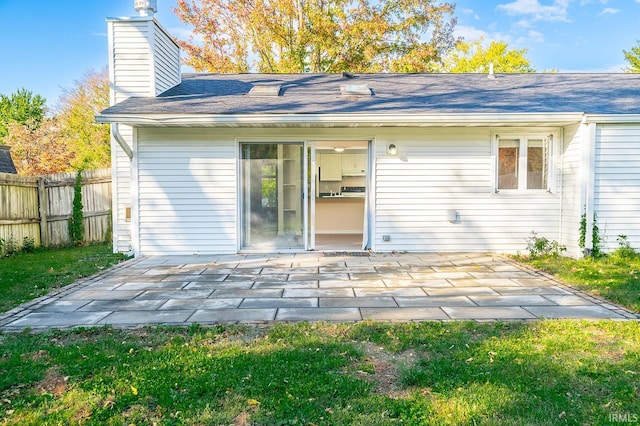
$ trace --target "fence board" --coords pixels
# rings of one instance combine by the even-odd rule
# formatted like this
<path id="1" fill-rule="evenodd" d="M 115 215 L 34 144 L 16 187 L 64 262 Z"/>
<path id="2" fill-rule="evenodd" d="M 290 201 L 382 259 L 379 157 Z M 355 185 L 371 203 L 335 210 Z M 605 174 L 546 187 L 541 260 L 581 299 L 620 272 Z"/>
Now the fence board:
<path id="1" fill-rule="evenodd" d="M 77 173 L 64 173 L 33 177 L 20 176 L 0 173 L 0 239 L 22 245 L 24 238 L 33 239 L 36 245 L 55 246 L 70 243 L 68 228 L 73 208 L 74 187 Z M 111 229 L 111 169 L 101 169 L 82 172 L 83 223 L 85 228 L 83 242 L 105 241 Z"/>

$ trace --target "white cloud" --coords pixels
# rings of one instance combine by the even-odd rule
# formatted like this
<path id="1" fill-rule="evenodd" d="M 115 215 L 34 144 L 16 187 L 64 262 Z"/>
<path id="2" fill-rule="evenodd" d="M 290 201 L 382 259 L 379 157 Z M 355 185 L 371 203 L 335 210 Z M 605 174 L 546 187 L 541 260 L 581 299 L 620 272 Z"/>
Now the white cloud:
<path id="1" fill-rule="evenodd" d="M 536 43 L 540 44 L 545 42 L 544 36 L 542 33 L 532 30 L 527 32 L 526 36 L 519 37 L 515 42 L 515 46 L 522 46 L 529 47 L 533 44 Z"/>
<path id="2" fill-rule="evenodd" d="M 482 38 L 487 39 L 489 38 L 489 34 L 482 30 L 473 27 L 461 25 L 457 25 L 454 29 L 454 36 L 463 38 L 468 41 L 471 40 L 477 40 Z"/>
<path id="3" fill-rule="evenodd" d="M 606 8 L 602 10 L 600 14 L 603 15 L 611 15 L 616 14 L 621 11 L 619 9 L 611 8 Z"/>
<path id="4" fill-rule="evenodd" d="M 465 9 L 464 8 L 461 12 L 466 15 L 473 15 L 473 18 L 477 20 L 481 19 L 480 18 L 478 14 L 476 14 L 474 10 L 469 8 Z"/>
<path id="5" fill-rule="evenodd" d="M 460 25 L 455 27 L 454 32 L 454 36 L 458 37 L 462 37 L 467 42 L 471 41 L 484 40 L 485 44 L 491 41 L 503 41 L 509 44 L 511 41 L 511 36 L 498 32 L 489 32 L 473 27 Z"/>
<path id="6" fill-rule="evenodd" d="M 553 0 L 552 5 L 544 5 L 540 4 L 539 0 L 516 0 L 510 3 L 497 5 L 497 9 L 505 11 L 508 15 L 523 15 L 528 16 L 535 20 L 542 21 L 570 21 L 567 17 L 567 10 L 571 0 Z"/>
<path id="7" fill-rule="evenodd" d="M 544 35 L 538 31 L 530 30 L 527 34 L 529 42 L 530 41 L 536 43 L 540 43 L 544 42 Z"/>
<path id="8" fill-rule="evenodd" d="M 192 30 L 185 27 L 172 27 L 167 29 L 169 33 L 181 40 L 188 40 L 193 35 L 197 43 L 203 41 L 201 35 L 193 33 Z"/>

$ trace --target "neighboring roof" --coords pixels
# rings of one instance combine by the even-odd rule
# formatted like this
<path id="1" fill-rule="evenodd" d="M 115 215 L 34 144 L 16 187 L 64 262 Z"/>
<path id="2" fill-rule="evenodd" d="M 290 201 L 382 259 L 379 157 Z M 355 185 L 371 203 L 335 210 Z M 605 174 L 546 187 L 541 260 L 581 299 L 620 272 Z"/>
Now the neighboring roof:
<path id="1" fill-rule="evenodd" d="M 268 114 L 480 114 L 563 113 L 609 114 L 640 114 L 640 74 L 566 74 L 560 73 L 530 74 L 446 74 L 431 73 L 427 74 L 364 74 L 346 78 L 339 74 L 183 74 L 181 84 L 156 97 L 132 97 L 102 112 L 99 121 L 110 121 L 108 116 L 201 114 L 206 115 Z M 254 85 L 281 85 L 280 96 L 249 97 L 249 92 Z M 340 94 L 343 84 L 366 84 L 371 90 L 373 96 L 352 96 Z"/>
<path id="2" fill-rule="evenodd" d="M 10 149 L 8 146 L 0 145 L 0 173 L 5 173 L 18 174 L 13 161 L 10 154 Z"/>

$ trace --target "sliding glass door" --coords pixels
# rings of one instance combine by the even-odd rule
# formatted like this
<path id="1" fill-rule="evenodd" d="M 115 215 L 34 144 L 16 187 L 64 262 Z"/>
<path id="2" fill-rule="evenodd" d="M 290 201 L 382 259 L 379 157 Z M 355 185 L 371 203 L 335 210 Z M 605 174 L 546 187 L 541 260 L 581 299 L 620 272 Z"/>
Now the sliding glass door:
<path id="1" fill-rule="evenodd" d="M 303 200 L 305 185 L 303 143 L 240 143 L 241 159 L 241 208 L 242 214 L 241 249 L 269 250 L 276 249 L 305 249 L 305 237 Z"/>

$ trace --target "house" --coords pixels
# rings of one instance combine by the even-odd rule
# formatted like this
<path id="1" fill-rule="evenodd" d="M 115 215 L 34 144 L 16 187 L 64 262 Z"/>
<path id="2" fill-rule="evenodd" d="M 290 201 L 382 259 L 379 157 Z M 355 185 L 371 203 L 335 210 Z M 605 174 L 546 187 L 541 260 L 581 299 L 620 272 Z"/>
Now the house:
<path id="1" fill-rule="evenodd" d="M 301 250 L 458 251 L 524 252 L 531 233 L 565 244 L 568 255 L 581 256 L 579 242 L 582 224 L 589 249 L 594 221 L 601 233 L 603 251 L 617 248 L 616 237 L 625 234 L 632 246 L 640 249 L 640 75 L 636 74 L 307 74 L 285 75 L 243 74 L 180 74 L 180 48 L 153 17 L 154 2 L 140 2 L 140 17 L 108 18 L 112 106 L 96 117 L 98 121 L 112 125 L 114 196 L 113 208 L 114 250 L 145 254 L 179 254 Z"/>
<path id="2" fill-rule="evenodd" d="M 10 153 L 10 147 L 4 145 L 0 145 L 0 173 L 4 173 L 17 174 L 17 170 L 16 169 Z"/>

